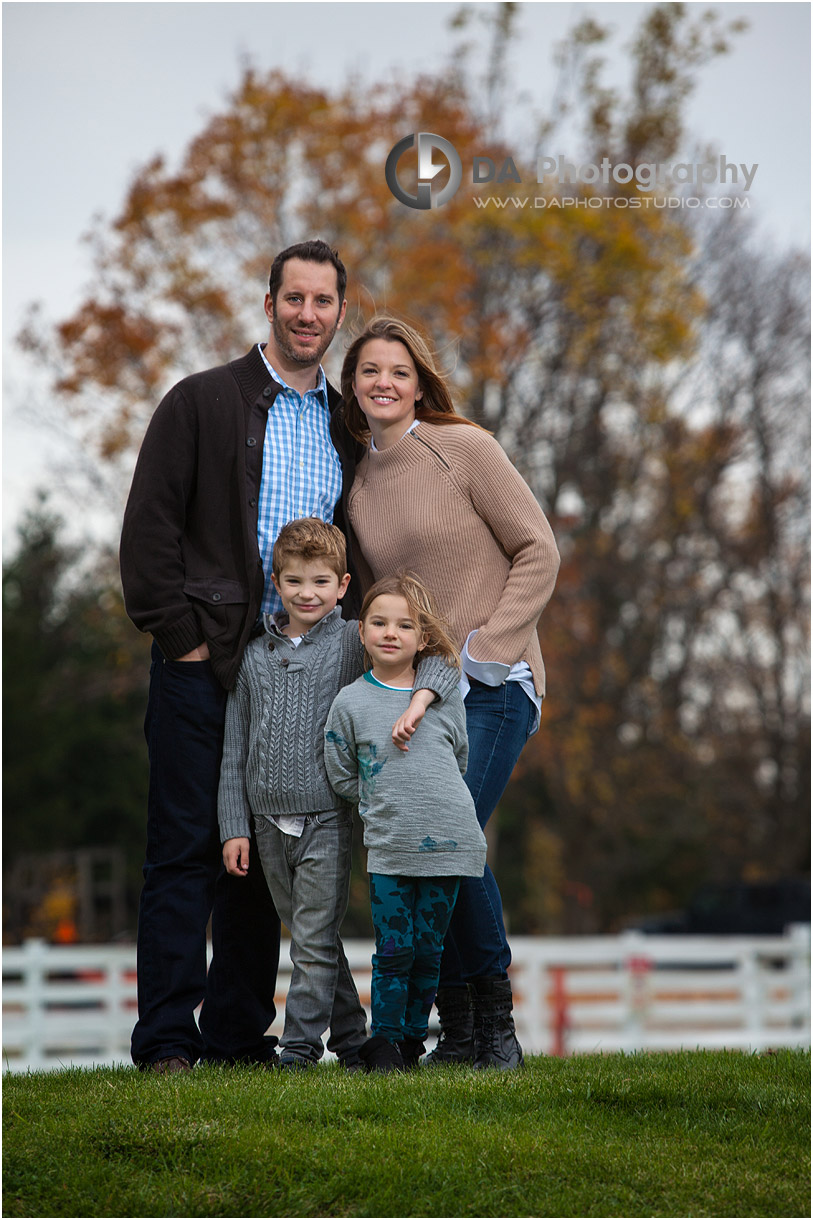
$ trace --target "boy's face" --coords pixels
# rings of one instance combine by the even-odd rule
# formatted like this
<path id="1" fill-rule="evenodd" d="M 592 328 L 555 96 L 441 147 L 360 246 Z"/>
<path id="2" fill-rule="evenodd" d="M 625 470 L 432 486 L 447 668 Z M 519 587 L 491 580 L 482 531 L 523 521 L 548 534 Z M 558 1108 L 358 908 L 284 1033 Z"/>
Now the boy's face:
<path id="1" fill-rule="evenodd" d="M 280 595 L 285 609 L 289 616 L 289 623 L 285 633 L 294 636 L 302 635 L 329 613 L 346 592 L 350 579 L 349 572 L 340 579 L 328 564 L 322 559 L 308 560 L 291 558 L 287 560 L 279 575 L 272 575 L 273 582 Z"/>

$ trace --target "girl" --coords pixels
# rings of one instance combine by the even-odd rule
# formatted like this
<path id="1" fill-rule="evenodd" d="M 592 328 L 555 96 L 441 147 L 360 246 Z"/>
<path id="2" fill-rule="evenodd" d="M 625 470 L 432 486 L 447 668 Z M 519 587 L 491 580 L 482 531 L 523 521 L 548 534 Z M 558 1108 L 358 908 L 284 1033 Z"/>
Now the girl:
<path id="1" fill-rule="evenodd" d="M 389 1071 L 418 1065 L 437 988 L 443 944 L 462 876 L 483 876 L 487 845 L 464 779 L 468 750 L 463 702 L 457 690 L 442 704 L 430 705 L 407 751 L 393 746 L 391 725 L 405 713 L 412 691 L 415 666 L 422 657 L 439 654 L 450 664 L 458 664 L 456 651 L 426 589 L 414 577 L 404 574 L 380 580 L 366 593 L 359 619 L 359 631 L 371 669 L 335 697 L 325 729 L 325 762 L 331 783 L 338 794 L 358 805 L 364 828 L 376 949 L 372 961 L 371 1038 L 359 1051 L 368 1071 Z"/>
<path id="2" fill-rule="evenodd" d="M 348 518 L 363 555 L 358 571 L 364 588 L 386 573 L 407 568 L 434 591 L 461 658 L 470 755 L 466 781 L 474 799 L 480 825 L 484 827 L 501 796 L 527 738 L 538 727 L 545 677 L 536 624 L 554 588 L 559 559 L 551 529 L 532 493 L 492 435 L 456 414 L 450 393 L 425 341 L 413 328 L 398 319 L 384 316 L 373 319 L 348 349 L 341 376 L 345 426 L 366 448 L 348 499 Z M 511 985 L 508 976 L 511 955 L 504 928 L 500 891 L 488 866 L 483 875 L 464 877 L 444 947 L 437 1000 L 442 1035 L 427 1063 L 462 1062 L 506 1071 L 522 1065 L 522 1053 L 513 1024 Z"/>

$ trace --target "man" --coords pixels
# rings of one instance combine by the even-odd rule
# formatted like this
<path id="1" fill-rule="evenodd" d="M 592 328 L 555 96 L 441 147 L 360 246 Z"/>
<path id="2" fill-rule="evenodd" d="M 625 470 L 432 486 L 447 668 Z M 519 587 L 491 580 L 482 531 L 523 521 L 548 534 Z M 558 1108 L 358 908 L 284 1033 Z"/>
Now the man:
<path id="1" fill-rule="evenodd" d="M 337 253 L 322 241 L 308 241 L 283 250 L 273 262 L 264 309 L 271 328 L 268 341 L 231 363 L 181 380 L 160 403 L 146 432 L 124 516 L 120 560 L 126 608 L 135 625 L 154 636 L 146 729 L 150 762 L 147 847 L 138 929 L 138 1020 L 132 1036 L 132 1058 L 140 1067 L 162 1073 L 190 1070 L 195 1061 L 276 1063 L 275 1039 L 264 1036 L 275 1015 L 274 999 L 280 923 L 259 868 L 244 878 L 230 877 L 221 867 L 217 795 L 227 690 L 234 685 L 244 648 L 262 614 L 280 607 L 271 579 L 271 552 L 279 529 L 290 519 L 316 515 L 345 529 L 344 503 L 354 478 L 355 452 L 336 416 L 340 396 L 327 382 L 320 362 L 345 316 L 346 271 Z M 213 961 L 206 973 L 206 929 L 212 915 Z M 203 999 L 198 1031 L 193 1012 Z"/>

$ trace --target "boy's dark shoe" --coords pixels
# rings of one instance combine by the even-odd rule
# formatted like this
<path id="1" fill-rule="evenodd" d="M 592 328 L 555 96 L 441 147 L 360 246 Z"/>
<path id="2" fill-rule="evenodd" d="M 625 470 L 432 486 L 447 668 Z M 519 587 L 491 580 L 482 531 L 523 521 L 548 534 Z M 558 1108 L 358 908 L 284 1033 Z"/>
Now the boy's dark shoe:
<path id="1" fill-rule="evenodd" d="M 416 1070 L 421 1066 L 420 1061 L 420 1057 L 425 1053 L 425 1046 L 423 1041 L 419 1039 L 410 1037 L 405 1037 L 399 1044 L 405 1070 Z"/>
<path id="2" fill-rule="evenodd" d="M 524 1062 L 522 1049 L 517 1038 L 512 1013 L 513 1004 L 510 980 L 497 977 L 476 979 L 471 985 L 474 1022 L 474 1069 L 494 1068 L 504 1071 L 522 1067 Z"/>
<path id="3" fill-rule="evenodd" d="M 339 1064 L 345 1070 L 352 1073 L 365 1072 L 366 1068 L 364 1061 L 360 1058 L 360 1051 L 357 1049 L 344 1056 L 339 1058 Z"/>
<path id="4" fill-rule="evenodd" d="M 437 1045 L 424 1061 L 424 1065 L 430 1067 L 457 1064 L 472 1065 L 474 1058 L 473 1016 L 471 999 L 468 988 L 439 988 L 435 1001 L 441 1026 L 441 1032 Z"/>
<path id="5" fill-rule="evenodd" d="M 404 1062 L 399 1045 L 389 1041 L 380 1035 L 376 1035 L 368 1040 L 359 1050 L 359 1054 L 368 1073 L 376 1072 L 389 1073 L 404 1070 Z"/>
<path id="6" fill-rule="evenodd" d="M 311 1061 L 301 1057 L 293 1055 L 288 1056 L 284 1055 L 279 1059 L 278 1068 L 284 1071 L 291 1072 L 307 1071 L 316 1065 Z"/>

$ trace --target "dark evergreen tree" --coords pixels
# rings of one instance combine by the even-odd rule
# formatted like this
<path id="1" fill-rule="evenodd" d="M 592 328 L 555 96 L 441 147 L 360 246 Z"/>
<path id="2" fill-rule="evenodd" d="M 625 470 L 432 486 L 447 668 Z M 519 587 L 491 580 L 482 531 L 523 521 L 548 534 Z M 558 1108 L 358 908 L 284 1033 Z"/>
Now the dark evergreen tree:
<path id="1" fill-rule="evenodd" d="M 143 851 L 147 772 L 142 726 L 146 694 L 148 640 L 134 631 L 124 613 L 113 555 L 104 555 L 83 566 L 77 549 L 65 544 L 61 521 L 49 511 L 44 500 L 19 525 L 19 548 L 3 569 L 3 626 L 4 876 L 8 880 L 22 854 L 66 851 L 89 847 L 119 847 L 125 853 L 128 897 L 127 925 L 121 932 L 135 932 L 135 909 Z"/>

